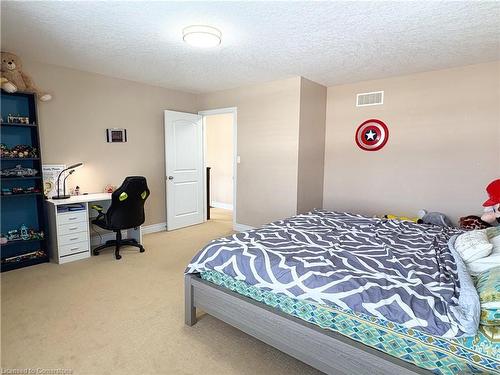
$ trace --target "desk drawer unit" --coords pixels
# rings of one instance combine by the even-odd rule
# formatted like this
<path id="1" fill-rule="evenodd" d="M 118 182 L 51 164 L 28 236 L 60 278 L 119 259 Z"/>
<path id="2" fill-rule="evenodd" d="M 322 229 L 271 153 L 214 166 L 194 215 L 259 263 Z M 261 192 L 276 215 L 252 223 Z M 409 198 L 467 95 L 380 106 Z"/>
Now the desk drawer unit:
<path id="1" fill-rule="evenodd" d="M 73 243 L 66 245 L 61 245 L 59 248 L 59 256 L 62 257 L 75 254 L 89 251 L 89 245 L 88 241 L 84 241 L 82 242 Z"/>
<path id="2" fill-rule="evenodd" d="M 58 228 L 58 235 L 64 235 L 77 233 L 82 232 L 87 232 L 88 230 L 88 224 L 84 221 L 82 222 L 78 222 L 67 224 L 59 225 Z"/>
<path id="3" fill-rule="evenodd" d="M 74 233 L 62 235 L 58 234 L 58 245 L 61 246 L 69 245 L 80 242 L 87 241 L 89 240 L 88 232 L 86 231 L 84 232 Z"/>
<path id="4" fill-rule="evenodd" d="M 90 257 L 90 243 L 89 228 L 87 204 L 84 209 L 77 211 L 69 211 L 59 212 L 58 207 L 53 205 L 49 205 L 48 215 L 49 217 L 51 236 L 50 251 L 50 257 L 52 261 L 60 264 Z"/>
<path id="5" fill-rule="evenodd" d="M 86 222 L 87 216 L 87 212 L 85 211 L 73 211 L 75 212 L 62 213 L 58 214 L 57 222 L 59 226 L 61 225 L 78 223 L 79 222 Z"/>

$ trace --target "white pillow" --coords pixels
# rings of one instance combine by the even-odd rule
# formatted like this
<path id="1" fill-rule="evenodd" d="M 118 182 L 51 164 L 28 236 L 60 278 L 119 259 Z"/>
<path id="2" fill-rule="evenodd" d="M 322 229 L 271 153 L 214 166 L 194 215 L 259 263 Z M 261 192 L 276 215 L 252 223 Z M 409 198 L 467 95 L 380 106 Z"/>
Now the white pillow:
<path id="1" fill-rule="evenodd" d="M 496 226 L 498 227 L 494 227 L 488 228 L 486 229 L 486 233 L 489 241 L 493 246 L 492 253 L 496 253 L 500 254 L 500 226 Z"/>
<path id="2" fill-rule="evenodd" d="M 493 245 L 489 241 L 485 230 L 472 230 L 464 233 L 458 236 L 454 244 L 455 248 L 462 258 L 464 262 L 469 263 L 482 258 L 486 257 L 492 253 Z"/>
<path id="3" fill-rule="evenodd" d="M 494 253 L 486 257 L 470 262 L 466 266 L 470 274 L 475 276 L 490 269 L 500 266 L 500 252 Z"/>

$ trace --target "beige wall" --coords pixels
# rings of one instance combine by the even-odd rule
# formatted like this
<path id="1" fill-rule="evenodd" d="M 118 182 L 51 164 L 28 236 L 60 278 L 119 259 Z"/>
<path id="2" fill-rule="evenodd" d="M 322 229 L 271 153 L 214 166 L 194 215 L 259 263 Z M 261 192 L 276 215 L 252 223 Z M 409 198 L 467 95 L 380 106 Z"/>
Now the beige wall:
<path id="1" fill-rule="evenodd" d="M 200 110 L 228 107 L 237 107 L 237 149 L 241 160 L 237 167 L 237 180 L 236 223 L 256 226 L 295 214 L 297 206 L 297 179 L 300 85 L 300 77 L 206 94 L 199 95 Z"/>
<path id="2" fill-rule="evenodd" d="M 500 62 L 495 62 L 464 67 L 328 88 L 324 193 L 324 208 L 371 214 L 392 213 L 414 215 L 421 208 L 444 212 L 454 219 L 464 215 L 481 213 L 487 183 L 500 176 Z M 386 147 L 377 152 L 364 152 L 355 145 L 354 136 L 357 126 L 368 118 L 379 118 L 389 126 L 390 137 Z M 355 93 L 385 90 L 384 106 L 355 108 Z"/>
<path id="3" fill-rule="evenodd" d="M 84 167 L 78 169 L 71 178 L 71 186 L 79 185 L 83 192 L 101 192 L 106 184 L 120 185 L 126 175 L 144 175 L 147 179 L 151 194 L 146 206 L 146 224 L 165 222 L 165 193 L 164 178 L 165 174 L 163 110 L 167 109 L 191 112 L 197 112 L 197 99 L 195 95 L 74 70 L 55 66 L 26 61 L 23 66 L 40 87 L 54 94 L 52 101 L 39 104 L 39 112 L 43 159 L 45 164 L 85 162 Z M 113 144 L 105 143 L 105 129 L 111 127 L 127 128 L 128 143 Z"/>
<path id="4" fill-rule="evenodd" d="M 323 200 L 323 182 L 324 162 L 325 140 L 325 126 L 326 110 L 327 88 L 321 85 L 301 77 L 300 108 L 300 122 L 299 139 L 298 162 L 298 177 L 297 184 L 298 188 L 297 207 L 297 213 L 304 213 L 316 208 L 322 208 Z"/>
<path id="5" fill-rule="evenodd" d="M 195 95 L 49 65 L 26 61 L 25 68 L 40 86 L 54 94 L 53 101 L 39 105 L 44 163 L 70 163 L 82 161 L 86 164 L 73 175 L 71 185 L 79 185 L 84 192 L 102 191 L 105 184 L 119 185 L 125 176 L 138 174 L 147 176 L 152 195 L 146 206 L 148 224 L 165 222 L 164 150 L 163 109 L 191 112 L 226 107 L 238 107 L 238 153 L 242 160 L 238 167 L 237 223 L 255 226 L 321 206 L 322 152 L 322 119 L 324 107 L 324 87 L 299 77 L 207 94 Z M 500 177 L 500 62 L 465 67 L 328 88 L 327 101 L 323 202 L 325 208 L 375 214 L 386 213 L 413 214 L 420 208 L 442 211 L 453 217 L 481 212 L 481 204 L 485 198 L 484 187 L 490 180 Z M 373 117 L 383 119 L 390 127 L 390 139 L 385 148 L 377 152 L 363 152 L 354 144 L 354 132 L 361 121 Z M 355 108 L 355 93 L 385 89 L 385 104 L 381 106 Z M 104 131 L 109 127 L 127 128 L 129 141 L 123 144 L 106 144 Z"/>
<path id="6" fill-rule="evenodd" d="M 26 60 L 25 68 L 33 77 L 37 84 L 54 95 L 54 99 L 47 103 L 40 103 L 39 108 L 44 164 L 63 163 L 67 164 L 82 161 L 86 164 L 71 177 L 70 186 L 80 185 L 82 192 L 99 192 L 108 184 L 119 185 L 125 176 L 137 174 L 146 176 L 152 195 L 146 205 L 146 224 L 165 222 L 164 145 L 163 110 L 167 109 L 190 112 L 226 107 L 237 107 L 238 134 L 237 145 L 241 162 L 238 166 L 237 223 L 255 226 L 296 214 L 299 200 L 302 207 L 315 208 L 321 200 L 321 190 L 315 188 L 322 169 L 318 150 L 311 148 L 321 128 L 315 98 L 321 95 L 316 84 L 298 77 L 213 93 L 196 95 Z M 127 128 L 128 142 L 121 144 L 107 144 L 104 130 L 109 127 Z M 300 119 L 308 128 L 299 135 Z M 300 189 L 299 174 L 307 186 Z M 220 198 L 225 204 L 230 199 Z M 317 168 L 311 172 L 311 163 Z"/>
<path id="7" fill-rule="evenodd" d="M 225 113 L 227 114 L 210 115 L 205 118 L 206 144 L 206 152 L 205 156 L 206 166 L 211 168 L 211 185 L 210 190 L 211 200 L 214 204 L 221 203 L 227 205 L 233 205 L 233 113 Z"/>

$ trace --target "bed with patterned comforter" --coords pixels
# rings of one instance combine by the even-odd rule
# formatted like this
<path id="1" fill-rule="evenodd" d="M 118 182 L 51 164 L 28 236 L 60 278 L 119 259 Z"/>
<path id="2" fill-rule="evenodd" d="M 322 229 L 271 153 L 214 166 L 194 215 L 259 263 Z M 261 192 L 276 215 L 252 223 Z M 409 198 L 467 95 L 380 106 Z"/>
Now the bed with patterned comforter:
<path id="1" fill-rule="evenodd" d="M 362 316 L 435 338 L 452 339 L 474 337 L 477 333 L 480 309 L 478 296 L 461 260 L 452 247 L 453 237 L 461 232 L 456 229 L 366 217 L 358 215 L 318 210 L 269 224 L 259 229 L 240 233 L 212 241 L 196 255 L 186 269 L 186 273 L 199 273 L 207 279 L 211 275 L 218 274 L 262 292 L 299 302 Z"/>

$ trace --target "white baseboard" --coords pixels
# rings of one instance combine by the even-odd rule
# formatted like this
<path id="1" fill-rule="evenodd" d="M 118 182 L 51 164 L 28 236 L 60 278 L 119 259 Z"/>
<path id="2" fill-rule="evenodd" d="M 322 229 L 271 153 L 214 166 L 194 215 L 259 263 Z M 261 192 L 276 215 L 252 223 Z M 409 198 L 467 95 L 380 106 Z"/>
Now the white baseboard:
<path id="1" fill-rule="evenodd" d="M 235 223 L 234 222 L 233 228 L 235 231 L 240 232 L 251 230 L 256 228 L 248 225 Z"/>
<path id="2" fill-rule="evenodd" d="M 233 211 L 233 206 L 234 205 L 225 203 L 213 201 L 210 203 L 211 207 L 224 209 Z"/>
<path id="3" fill-rule="evenodd" d="M 163 223 L 159 223 L 143 226 L 142 227 L 142 231 L 143 235 L 157 232 L 164 231 L 166 230 L 166 222 L 161 222 Z"/>

